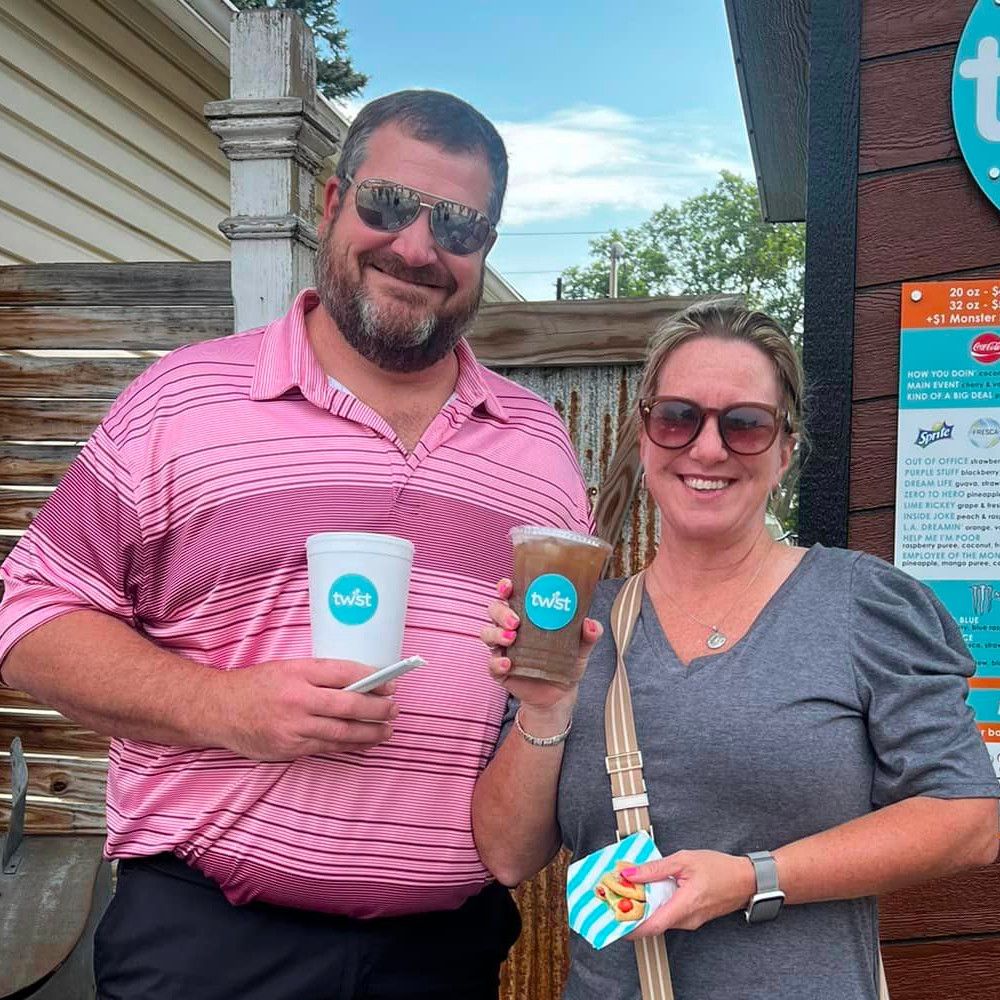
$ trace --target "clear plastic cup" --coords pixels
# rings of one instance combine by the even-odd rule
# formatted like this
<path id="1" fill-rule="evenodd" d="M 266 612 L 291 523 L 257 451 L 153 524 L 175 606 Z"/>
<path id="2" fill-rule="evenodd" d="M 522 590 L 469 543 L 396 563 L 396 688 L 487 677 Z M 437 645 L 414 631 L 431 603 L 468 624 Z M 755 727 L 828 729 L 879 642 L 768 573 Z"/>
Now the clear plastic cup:
<path id="1" fill-rule="evenodd" d="M 510 602 L 520 619 L 517 638 L 507 652 L 512 663 L 511 675 L 537 678 L 568 686 L 575 682 L 582 624 L 590 605 L 593 592 L 611 552 L 611 546 L 600 538 L 553 528 L 525 526 L 513 528 L 510 533 L 514 558 L 513 591 Z"/>

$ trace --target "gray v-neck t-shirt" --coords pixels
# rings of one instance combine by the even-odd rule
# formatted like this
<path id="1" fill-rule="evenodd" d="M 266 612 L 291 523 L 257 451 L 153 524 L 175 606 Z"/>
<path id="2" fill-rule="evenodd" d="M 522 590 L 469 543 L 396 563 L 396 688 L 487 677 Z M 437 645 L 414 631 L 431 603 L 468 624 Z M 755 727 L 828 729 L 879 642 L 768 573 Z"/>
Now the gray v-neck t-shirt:
<path id="1" fill-rule="evenodd" d="M 974 667 L 953 620 L 927 588 L 899 570 L 869 555 L 814 545 L 763 610 L 748 633 L 728 650 L 682 664 L 669 646 L 647 595 L 628 655 L 627 665 L 655 839 L 663 856 L 681 849 L 710 849 L 735 854 L 774 849 L 911 796 L 1000 798 L 1000 787 L 964 697 Z M 877 915 L 874 898 L 787 906 L 775 921 L 749 926 L 740 911 L 710 922 L 695 932 L 671 931 L 666 936 L 677 1000 L 876 1000 Z M 615 827 L 605 766 L 604 704 L 616 662 L 608 623 L 610 606 L 623 581 L 601 583 L 590 611 L 607 629 L 589 660 L 565 753 L 559 787 L 558 819 L 565 844 L 577 859 L 614 841 Z M 631 1000 L 640 996 L 633 945 L 622 940 L 598 952 L 571 933 L 571 969 L 565 997 L 569 1000 Z"/>

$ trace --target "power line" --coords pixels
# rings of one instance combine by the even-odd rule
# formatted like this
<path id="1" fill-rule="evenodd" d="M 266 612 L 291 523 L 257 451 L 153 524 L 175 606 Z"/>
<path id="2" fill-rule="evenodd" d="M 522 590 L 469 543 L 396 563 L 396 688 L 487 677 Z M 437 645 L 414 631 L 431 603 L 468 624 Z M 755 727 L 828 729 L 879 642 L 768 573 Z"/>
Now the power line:
<path id="1" fill-rule="evenodd" d="M 503 231 L 499 234 L 504 237 L 524 237 L 547 236 L 564 236 L 587 235 L 606 235 L 611 232 L 607 230 L 601 231 L 553 231 L 514 233 Z"/>
<path id="2" fill-rule="evenodd" d="M 502 273 L 506 275 L 531 275 L 557 273 L 561 273 L 567 268 L 561 268 L 559 269 L 531 270 L 523 270 L 509 271 L 503 270 Z"/>

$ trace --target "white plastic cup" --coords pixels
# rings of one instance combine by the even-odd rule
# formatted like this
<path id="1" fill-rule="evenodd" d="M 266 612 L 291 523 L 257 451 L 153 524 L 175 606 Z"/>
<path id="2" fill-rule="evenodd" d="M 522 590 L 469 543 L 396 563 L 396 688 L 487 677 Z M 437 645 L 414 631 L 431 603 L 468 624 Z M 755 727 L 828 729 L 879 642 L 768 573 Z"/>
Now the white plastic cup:
<path id="1" fill-rule="evenodd" d="M 387 666 L 400 659 L 411 569 L 414 549 L 410 541 L 389 534 L 333 532 L 311 535 L 306 542 L 308 568 L 313 656 L 359 661 L 376 668 Z"/>

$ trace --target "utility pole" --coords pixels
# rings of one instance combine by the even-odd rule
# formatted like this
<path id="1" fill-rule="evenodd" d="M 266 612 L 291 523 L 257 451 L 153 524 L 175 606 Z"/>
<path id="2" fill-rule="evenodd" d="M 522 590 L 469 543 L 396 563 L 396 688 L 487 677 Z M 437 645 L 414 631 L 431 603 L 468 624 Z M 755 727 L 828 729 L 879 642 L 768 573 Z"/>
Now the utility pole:
<path id="1" fill-rule="evenodd" d="M 610 266 L 609 289 L 609 297 L 613 299 L 618 298 L 618 265 L 619 261 L 624 255 L 624 246 L 620 243 L 616 241 L 611 244 L 610 248 Z"/>

